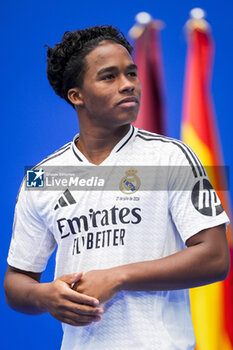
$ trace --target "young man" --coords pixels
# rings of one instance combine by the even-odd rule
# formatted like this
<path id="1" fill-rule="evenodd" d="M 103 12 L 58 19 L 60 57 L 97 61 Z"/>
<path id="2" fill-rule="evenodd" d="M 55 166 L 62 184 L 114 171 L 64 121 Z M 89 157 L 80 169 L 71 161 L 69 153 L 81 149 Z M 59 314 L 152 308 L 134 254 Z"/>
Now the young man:
<path id="1" fill-rule="evenodd" d="M 131 124 L 136 119 L 140 102 L 140 83 L 137 76 L 137 69 L 131 57 L 132 48 L 123 35 L 110 25 L 65 33 L 62 42 L 48 49 L 48 78 L 56 93 L 73 106 L 78 114 L 80 133 L 69 143 L 39 164 L 37 170 L 47 166 L 74 166 L 82 171 L 83 167 L 89 166 L 93 169 L 109 166 L 126 166 L 128 170 L 119 180 L 120 187 L 111 191 L 75 191 L 69 188 L 64 191 L 29 191 L 22 185 L 16 207 L 14 229 L 8 259 L 8 267 L 4 285 L 8 304 L 14 309 L 29 314 L 37 314 L 48 312 L 63 323 L 64 336 L 61 349 L 104 349 L 119 350 L 136 349 L 183 350 L 194 349 L 195 344 L 190 311 L 188 288 L 211 283 L 225 278 L 229 268 L 229 259 L 225 228 L 228 218 L 209 182 L 203 167 L 193 151 L 180 141 L 134 128 Z M 140 190 L 140 167 L 150 166 L 149 170 L 155 185 L 161 180 L 161 173 L 155 169 L 166 167 L 165 180 L 168 190 Z M 57 247 L 55 280 L 50 283 L 40 283 L 40 277 L 52 252 Z M 179 186 L 190 179 L 195 187 L 181 191 Z M 188 171 L 188 177 L 179 176 L 176 170 L 184 166 Z"/>

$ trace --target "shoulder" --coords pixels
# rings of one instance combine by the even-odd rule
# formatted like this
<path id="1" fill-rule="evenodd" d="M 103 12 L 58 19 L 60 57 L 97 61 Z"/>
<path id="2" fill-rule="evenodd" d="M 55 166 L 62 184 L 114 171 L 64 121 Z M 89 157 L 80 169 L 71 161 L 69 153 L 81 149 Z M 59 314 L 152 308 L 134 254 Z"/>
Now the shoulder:
<path id="1" fill-rule="evenodd" d="M 182 141 L 177 139 L 154 133 L 141 129 L 137 129 L 136 138 L 135 138 L 139 146 L 143 148 L 146 152 L 148 150 L 159 153 L 162 157 L 173 164 L 179 164 L 188 165 L 201 166 L 201 163 L 194 151 L 185 143 Z"/>
<path id="2" fill-rule="evenodd" d="M 47 167 L 51 169 L 57 167 L 66 165 L 70 165 L 72 161 L 72 154 L 73 156 L 72 146 L 73 142 L 69 142 L 64 145 L 51 154 L 45 158 L 40 162 L 33 167 L 27 168 L 25 170 L 25 175 L 21 183 L 16 200 L 17 204 L 19 197 L 23 196 L 28 197 L 31 191 L 25 191 L 25 189 L 29 187 L 29 188 L 40 187 L 39 185 L 43 178 L 42 174 Z M 31 182 L 31 187 L 30 185 Z"/>
<path id="3" fill-rule="evenodd" d="M 151 143 L 152 147 L 158 146 L 156 147 L 166 148 L 170 149 L 174 151 L 179 151 L 183 152 L 183 150 L 190 150 L 190 147 L 186 144 L 180 140 L 173 138 L 165 136 L 161 134 L 152 133 L 142 129 L 138 129 L 137 132 L 136 136 L 142 143 L 150 145 Z"/>
<path id="4" fill-rule="evenodd" d="M 64 162 L 67 158 L 69 158 L 70 153 L 72 150 L 72 142 L 68 142 L 68 143 L 64 145 L 51 154 L 45 158 L 35 166 L 34 165 L 33 170 L 35 170 L 39 167 L 43 165 L 44 166 L 57 165 L 61 164 L 62 166 Z"/>

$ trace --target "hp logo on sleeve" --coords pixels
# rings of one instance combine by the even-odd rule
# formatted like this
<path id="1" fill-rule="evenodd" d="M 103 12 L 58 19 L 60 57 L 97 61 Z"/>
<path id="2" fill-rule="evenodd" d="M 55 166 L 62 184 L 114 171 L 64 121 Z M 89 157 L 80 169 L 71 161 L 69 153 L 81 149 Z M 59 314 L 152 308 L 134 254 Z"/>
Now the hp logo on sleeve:
<path id="1" fill-rule="evenodd" d="M 220 214 L 224 211 L 220 201 L 217 195 L 210 182 L 206 179 L 202 179 L 196 183 L 192 191 L 192 195 L 191 196 L 192 202 L 196 210 L 202 214 L 208 216 L 216 216 Z"/>

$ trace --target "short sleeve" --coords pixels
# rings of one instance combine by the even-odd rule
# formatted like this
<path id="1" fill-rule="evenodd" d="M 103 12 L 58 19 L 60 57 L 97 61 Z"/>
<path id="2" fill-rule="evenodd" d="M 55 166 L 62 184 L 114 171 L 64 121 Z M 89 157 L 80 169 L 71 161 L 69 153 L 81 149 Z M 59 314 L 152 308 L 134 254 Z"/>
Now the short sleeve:
<path id="1" fill-rule="evenodd" d="M 210 182 L 208 176 L 204 167 L 196 155 L 187 145 L 183 144 L 183 148 L 180 148 L 173 153 L 173 162 L 175 166 L 170 167 L 169 184 L 169 208 L 172 219 L 176 227 L 184 242 L 189 238 L 202 230 L 223 224 L 229 224 L 229 219 L 223 208 L 219 198 L 216 192 Z"/>
<path id="2" fill-rule="evenodd" d="M 46 226 L 41 217 L 37 214 L 33 198 L 33 193 L 30 191 L 25 191 L 24 187 L 22 184 L 18 197 L 15 209 L 13 231 L 8 257 L 7 261 L 9 265 L 22 270 L 34 272 L 41 272 L 45 269 L 49 258 L 56 246 L 56 242 L 53 235 Z"/>

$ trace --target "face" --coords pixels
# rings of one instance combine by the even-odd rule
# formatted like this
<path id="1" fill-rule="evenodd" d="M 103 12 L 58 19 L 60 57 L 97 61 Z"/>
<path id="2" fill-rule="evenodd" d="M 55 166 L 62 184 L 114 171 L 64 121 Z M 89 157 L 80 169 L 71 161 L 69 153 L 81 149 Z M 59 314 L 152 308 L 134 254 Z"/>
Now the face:
<path id="1" fill-rule="evenodd" d="M 137 76 L 137 68 L 127 50 L 121 45 L 107 41 L 103 41 L 86 56 L 86 60 L 88 68 L 84 77 L 83 86 L 79 91 L 79 97 L 78 106 L 80 107 L 78 113 L 84 115 L 85 118 L 89 118 L 95 126 L 114 127 L 128 124 L 136 120 L 139 108 L 141 91 L 140 83 Z"/>

